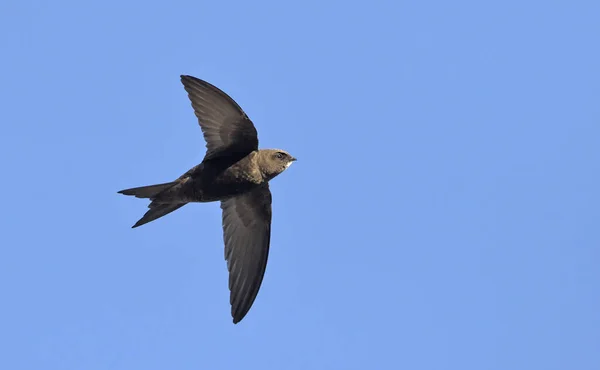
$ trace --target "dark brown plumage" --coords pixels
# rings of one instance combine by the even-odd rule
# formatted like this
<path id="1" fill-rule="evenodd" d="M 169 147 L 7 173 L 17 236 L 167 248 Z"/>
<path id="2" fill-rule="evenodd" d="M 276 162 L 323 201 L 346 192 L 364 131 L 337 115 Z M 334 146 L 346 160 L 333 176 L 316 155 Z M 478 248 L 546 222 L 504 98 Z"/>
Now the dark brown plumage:
<path id="1" fill-rule="evenodd" d="M 181 80 L 191 102 L 205 138 L 207 151 L 203 161 L 172 182 L 121 190 L 121 194 L 150 199 L 149 209 L 133 227 L 140 226 L 164 216 L 191 202 L 221 202 L 225 256 L 229 273 L 229 281 L 231 312 L 234 324 L 241 321 L 250 309 L 258 293 L 265 272 L 270 244 L 271 220 L 271 195 L 268 182 L 289 167 L 296 159 L 284 150 L 276 149 L 258 149 L 257 132 L 252 122 L 235 101 L 221 90 L 206 82 L 191 76 L 181 76 Z"/>

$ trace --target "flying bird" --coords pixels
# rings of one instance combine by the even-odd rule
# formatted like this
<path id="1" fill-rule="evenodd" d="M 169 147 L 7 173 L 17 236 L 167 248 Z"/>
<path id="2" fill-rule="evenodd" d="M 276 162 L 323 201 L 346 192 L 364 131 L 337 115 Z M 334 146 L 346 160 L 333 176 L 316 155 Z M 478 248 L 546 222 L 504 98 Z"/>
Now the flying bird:
<path id="1" fill-rule="evenodd" d="M 121 194 L 149 199 L 149 210 L 132 226 L 135 228 L 164 216 L 192 202 L 221 202 L 223 235 L 229 279 L 231 313 L 234 324 L 240 322 L 249 311 L 258 293 L 265 272 L 270 244 L 272 209 L 272 198 L 268 182 L 287 169 L 296 159 L 283 149 L 259 149 L 257 132 L 253 123 L 239 105 L 224 92 L 207 82 L 191 76 L 182 75 L 181 80 L 190 100 L 206 142 L 206 153 L 203 160 L 174 181 L 170 182 L 121 190 Z"/>

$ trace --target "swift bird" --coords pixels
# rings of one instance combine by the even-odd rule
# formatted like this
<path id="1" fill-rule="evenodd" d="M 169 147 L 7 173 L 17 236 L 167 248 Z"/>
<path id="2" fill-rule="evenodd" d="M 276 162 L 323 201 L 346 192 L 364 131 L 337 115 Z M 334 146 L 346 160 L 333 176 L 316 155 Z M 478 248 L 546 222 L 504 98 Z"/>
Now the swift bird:
<path id="1" fill-rule="evenodd" d="M 224 244 L 229 278 L 231 313 L 234 324 L 242 320 L 252 306 L 263 280 L 269 252 L 272 213 L 271 208 L 272 199 L 268 182 L 287 169 L 296 159 L 283 149 L 258 149 L 257 132 L 252 122 L 238 104 L 224 92 L 207 82 L 191 76 L 182 75 L 181 80 L 187 93 L 204 136 L 207 150 L 203 161 L 172 182 L 126 189 L 118 193 L 150 199 L 149 209 L 133 228 L 140 226 L 164 216 L 191 202 L 221 201 Z"/>

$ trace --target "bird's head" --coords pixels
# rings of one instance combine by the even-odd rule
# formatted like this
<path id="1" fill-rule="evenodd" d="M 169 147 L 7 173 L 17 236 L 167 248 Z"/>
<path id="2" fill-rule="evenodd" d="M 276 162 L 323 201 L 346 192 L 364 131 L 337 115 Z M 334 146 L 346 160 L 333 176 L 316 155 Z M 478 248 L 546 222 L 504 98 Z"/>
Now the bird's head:
<path id="1" fill-rule="evenodd" d="M 273 178 L 281 173 L 287 169 L 296 159 L 287 152 L 283 150 L 279 149 L 264 149 L 259 151 L 259 165 L 262 172 L 265 177 L 269 180 Z"/>

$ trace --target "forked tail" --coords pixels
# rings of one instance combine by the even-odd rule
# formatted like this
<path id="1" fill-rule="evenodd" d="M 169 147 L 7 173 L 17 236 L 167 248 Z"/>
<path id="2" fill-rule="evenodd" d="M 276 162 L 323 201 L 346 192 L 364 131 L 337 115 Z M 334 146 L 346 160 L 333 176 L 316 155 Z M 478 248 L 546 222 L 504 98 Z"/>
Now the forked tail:
<path id="1" fill-rule="evenodd" d="M 131 227 L 134 228 L 140 226 L 164 216 L 182 207 L 188 203 L 167 203 L 155 201 L 155 198 L 164 191 L 179 183 L 178 181 L 174 181 L 174 182 L 152 185 L 133 188 L 122 190 L 117 193 L 132 196 L 139 198 L 146 198 L 153 201 L 147 206 L 150 208 L 141 219 L 136 222 L 136 224 Z"/>

